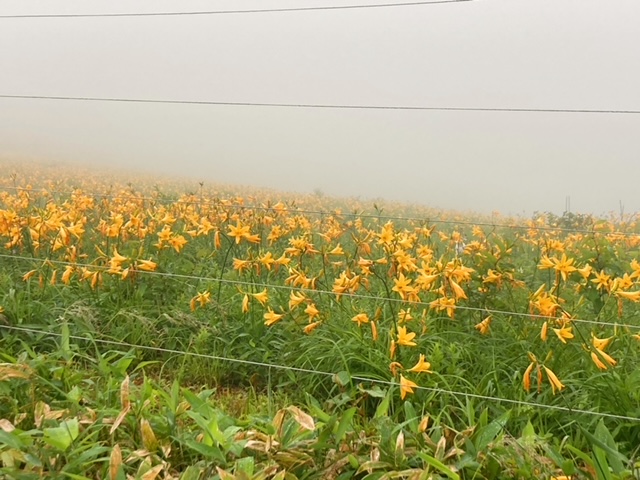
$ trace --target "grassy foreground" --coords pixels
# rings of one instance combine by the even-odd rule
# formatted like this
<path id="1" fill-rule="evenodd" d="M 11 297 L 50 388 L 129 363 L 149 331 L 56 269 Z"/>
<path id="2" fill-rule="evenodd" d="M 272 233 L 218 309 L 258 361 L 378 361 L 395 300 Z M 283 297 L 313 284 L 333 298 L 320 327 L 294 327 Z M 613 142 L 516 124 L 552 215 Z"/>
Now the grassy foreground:
<path id="1" fill-rule="evenodd" d="M 639 478 L 640 434 L 640 308 L 640 228 L 634 219 L 597 219 L 580 215 L 539 215 L 529 220 L 471 217 L 401 205 L 367 205 L 355 201 L 289 195 L 278 199 L 273 192 L 206 188 L 140 180 L 119 187 L 119 179 L 57 169 L 21 169 L 14 164 L 0 183 L 0 468 L 2 478 L 200 479 L 391 478 Z"/>

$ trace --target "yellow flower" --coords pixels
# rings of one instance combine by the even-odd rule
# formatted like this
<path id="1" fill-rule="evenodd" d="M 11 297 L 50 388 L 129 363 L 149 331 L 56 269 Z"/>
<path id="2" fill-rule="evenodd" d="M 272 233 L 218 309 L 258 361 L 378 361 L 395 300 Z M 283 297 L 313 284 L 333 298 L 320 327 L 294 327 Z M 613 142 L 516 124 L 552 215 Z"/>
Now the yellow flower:
<path id="1" fill-rule="evenodd" d="M 535 365 L 535 362 L 531 362 L 525 371 L 523 377 L 523 386 L 525 390 L 525 391 L 529 392 L 530 391 L 531 381 L 531 373 Z"/>
<path id="2" fill-rule="evenodd" d="M 137 263 L 136 267 L 140 270 L 147 271 L 155 271 L 157 267 L 157 264 L 151 260 L 138 260 Z"/>
<path id="3" fill-rule="evenodd" d="M 114 246 L 114 253 L 112 258 L 111 256 L 111 261 L 114 262 L 118 263 L 122 263 L 128 260 L 128 258 L 123 256 L 122 255 L 118 253 L 117 249 Z"/>
<path id="4" fill-rule="evenodd" d="M 550 269 L 554 268 L 555 264 L 547 255 L 543 255 L 540 261 L 539 267 L 538 268 L 542 270 L 543 269 Z"/>
<path id="5" fill-rule="evenodd" d="M 576 271 L 576 267 L 573 266 L 574 259 L 567 259 L 566 254 L 563 254 L 560 260 L 554 259 L 555 267 L 554 265 L 555 270 L 561 274 L 563 280 L 566 281 L 569 273 Z"/>
<path id="6" fill-rule="evenodd" d="M 453 280 L 449 278 L 449 283 L 454 293 L 455 298 L 456 300 L 463 299 L 467 299 L 467 297 L 464 291 L 460 285 Z"/>
<path id="7" fill-rule="evenodd" d="M 379 340 L 378 339 L 378 333 L 376 323 L 375 321 L 371 321 L 370 324 L 371 329 L 372 333 L 372 339 L 375 341 Z"/>
<path id="8" fill-rule="evenodd" d="M 190 307 L 191 311 L 195 311 L 196 307 L 196 304 L 199 303 L 200 307 L 204 307 L 206 304 L 210 302 L 210 294 L 209 290 L 204 292 L 198 292 L 197 295 L 192 298 L 190 302 Z"/>
<path id="9" fill-rule="evenodd" d="M 250 295 L 261 303 L 260 304 L 264 306 L 268 301 L 268 293 L 266 287 L 263 291 L 253 294 Z"/>
<path id="10" fill-rule="evenodd" d="M 605 274 L 603 270 L 599 271 L 601 272 L 595 274 L 596 278 L 592 279 L 591 282 L 596 284 L 598 290 L 606 289 L 607 291 L 609 290 L 610 282 L 611 278 L 610 275 Z"/>
<path id="11" fill-rule="evenodd" d="M 311 323 L 304 328 L 303 330 L 305 334 L 309 334 L 318 327 L 322 324 L 322 321 L 317 321 L 313 323 Z"/>
<path id="12" fill-rule="evenodd" d="M 181 235 L 176 235 L 169 240 L 169 242 L 176 252 L 180 253 L 180 251 L 187 243 L 187 239 L 185 238 Z"/>
<path id="13" fill-rule="evenodd" d="M 402 309 L 400 310 L 398 315 L 399 319 L 399 323 L 402 323 L 407 322 L 413 320 L 413 316 L 411 314 L 411 309 L 409 308 L 407 309 Z"/>
<path id="14" fill-rule="evenodd" d="M 330 255 L 344 255 L 344 251 L 340 245 L 339 243 L 335 248 L 328 252 L 326 252 Z"/>
<path id="15" fill-rule="evenodd" d="M 238 244 L 240 243 L 241 239 L 250 236 L 250 226 L 244 226 L 238 221 L 235 226 L 229 224 L 229 230 L 228 235 L 235 238 L 235 243 Z"/>
<path id="16" fill-rule="evenodd" d="M 23 275 L 22 280 L 26 282 L 27 281 L 33 277 L 37 271 L 36 269 L 32 270 Z"/>
<path id="17" fill-rule="evenodd" d="M 389 364 L 389 368 L 392 373 L 393 376 L 395 377 L 397 375 L 397 371 L 400 369 L 401 371 L 403 368 L 402 364 L 398 362 L 394 361 Z"/>
<path id="18" fill-rule="evenodd" d="M 290 293 L 289 304 L 289 309 L 292 310 L 294 309 L 299 305 L 306 300 L 306 296 L 302 293 L 297 293 L 292 290 Z"/>
<path id="19" fill-rule="evenodd" d="M 405 378 L 404 376 L 400 375 L 400 385 L 401 399 L 405 400 L 404 399 L 408 392 L 409 393 L 413 394 L 415 389 L 418 385 L 414 382 Z"/>
<path id="20" fill-rule="evenodd" d="M 541 331 L 540 338 L 541 336 L 542 341 L 546 342 L 547 338 L 548 328 L 548 323 L 549 322 L 545 321 L 542 326 Z"/>
<path id="21" fill-rule="evenodd" d="M 236 270 L 241 273 L 244 270 L 248 270 L 251 266 L 251 262 L 248 260 L 242 260 L 234 257 L 233 260 L 233 269 Z"/>
<path id="22" fill-rule="evenodd" d="M 264 256 L 258 258 L 258 261 L 268 269 L 266 270 L 271 270 L 271 267 L 274 262 L 275 264 L 275 260 L 271 252 L 267 252 L 267 253 L 263 255 Z"/>
<path id="23" fill-rule="evenodd" d="M 415 291 L 414 287 L 409 286 L 411 282 L 411 278 L 405 278 L 404 274 L 400 273 L 398 277 L 394 279 L 394 286 L 391 290 L 397 292 L 404 301 L 406 298 L 406 294 L 414 293 Z"/>
<path id="24" fill-rule="evenodd" d="M 242 305 L 242 313 L 247 313 L 249 310 L 249 298 L 248 294 L 246 294 L 243 296 Z"/>
<path id="25" fill-rule="evenodd" d="M 321 313 L 319 311 L 313 303 L 309 303 L 311 304 L 308 304 L 304 311 L 309 317 L 309 321 L 313 320 L 316 317 Z"/>
<path id="26" fill-rule="evenodd" d="M 455 303 L 455 299 L 451 298 L 444 297 L 440 297 L 435 300 L 429 303 L 430 308 L 436 309 L 437 311 L 441 311 L 446 310 L 447 315 L 451 318 L 454 316 L 456 307 Z"/>
<path id="27" fill-rule="evenodd" d="M 561 391 L 561 390 L 566 387 L 560 381 L 557 377 L 554 372 L 545 366 L 543 367 L 547 375 L 552 388 L 552 392 L 555 396 L 556 391 Z"/>
<path id="28" fill-rule="evenodd" d="M 567 344 L 566 339 L 570 339 L 574 338 L 574 336 L 572 332 L 572 327 L 570 326 L 565 326 L 559 329 L 553 328 L 553 330 L 562 343 L 563 343 Z"/>
<path id="29" fill-rule="evenodd" d="M 591 356 L 592 360 L 600 370 L 607 370 L 609 366 L 615 366 L 618 362 L 602 350 L 596 348 L 595 351 L 591 352 Z M 605 363 L 602 362 L 601 358 L 604 359 Z"/>
<path id="30" fill-rule="evenodd" d="M 616 296 L 624 298 L 632 301 L 637 303 L 640 299 L 640 291 L 636 291 L 630 292 L 618 290 L 615 293 Z"/>
<path id="31" fill-rule="evenodd" d="M 430 363 L 425 361 L 425 356 L 424 354 L 420 354 L 418 362 L 412 368 L 408 370 L 409 372 L 422 373 L 432 373 L 430 370 L 431 365 Z"/>
<path id="32" fill-rule="evenodd" d="M 397 326 L 398 333 L 397 344 L 404 346 L 415 346 L 417 345 L 413 340 L 416 334 L 412 332 L 407 333 L 406 327 Z"/>
<path id="33" fill-rule="evenodd" d="M 590 276 L 593 269 L 590 264 L 586 264 L 583 268 L 577 269 L 578 272 L 585 280 Z"/>
<path id="34" fill-rule="evenodd" d="M 427 415 L 425 415 L 419 424 L 418 429 L 419 432 L 422 433 L 427 429 L 429 422 L 429 418 L 431 418 Z"/>
<path id="35" fill-rule="evenodd" d="M 487 335 L 489 332 L 490 326 L 492 319 L 490 315 L 483 320 L 477 324 L 476 323 L 475 328 L 483 335 Z"/>
<path id="36" fill-rule="evenodd" d="M 270 326 L 274 324 L 283 318 L 284 314 L 279 314 L 275 313 L 269 306 L 268 311 L 268 312 L 264 314 L 265 324 L 266 326 Z"/>
<path id="37" fill-rule="evenodd" d="M 605 350 L 613 339 L 615 337 L 604 338 L 606 339 L 601 339 L 592 334 L 592 345 L 596 348 L 603 351 Z"/>
<path id="38" fill-rule="evenodd" d="M 352 321 L 357 323 L 359 328 L 362 324 L 369 323 L 369 318 L 367 314 L 365 313 L 360 313 L 352 317 Z"/>
<path id="39" fill-rule="evenodd" d="M 72 265 L 67 265 L 61 277 L 62 282 L 67 285 L 71 282 L 71 277 L 76 269 Z"/>
<path id="40" fill-rule="evenodd" d="M 395 356 L 397 345 L 395 341 L 395 340 L 392 339 L 390 345 L 390 355 L 389 355 L 391 359 L 395 358 Z"/>

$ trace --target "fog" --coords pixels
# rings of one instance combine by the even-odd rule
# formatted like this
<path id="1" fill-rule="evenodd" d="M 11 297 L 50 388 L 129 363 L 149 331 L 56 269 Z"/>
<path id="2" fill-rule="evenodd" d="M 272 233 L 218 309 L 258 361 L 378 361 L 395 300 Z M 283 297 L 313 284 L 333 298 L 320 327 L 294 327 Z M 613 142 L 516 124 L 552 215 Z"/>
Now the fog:
<path id="1" fill-rule="evenodd" d="M 274 103 L 566 109 L 640 110 L 640 3 L 635 0 L 605 1 L 599 0 L 480 0 L 473 2 L 391 8 L 168 17 L 103 18 L 0 18 L 0 95 L 23 95 Z M 406 201 L 444 208 L 527 215 L 537 210 L 563 213 L 569 196 L 572 212 L 597 213 L 640 210 L 637 186 L 640 175 L 640 115 L 630 114 L 350 110 L 241 106 L 137 104 L 0 98 L 0 155 L 69 161 L 191 176 L 196 180 L 251 185 L 294 191 Z M 275 0 L 107 2 L 4 0 L 0 6 L 0 14 L 186 11 L 377 3 L 372 0 Z"/>

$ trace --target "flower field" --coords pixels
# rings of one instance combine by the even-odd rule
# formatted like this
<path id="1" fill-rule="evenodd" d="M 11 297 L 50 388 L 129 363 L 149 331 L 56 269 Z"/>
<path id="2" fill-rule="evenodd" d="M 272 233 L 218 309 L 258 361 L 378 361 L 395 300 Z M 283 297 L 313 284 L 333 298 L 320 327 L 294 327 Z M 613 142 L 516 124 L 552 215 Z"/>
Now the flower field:
<path id="1" fill-rule="evenodd" d="M 465 215 L 422 208 L 226 187 L 213 188 L 197 182 L 82 174 L 67 169 L 12 166 L 0 180 L 0 471 L 9 478 L 184 478 L 633 478 L 640 451 L 640 227 L 634 219 L 542 214 L 526 219 Z M 241 397 L 246 411 L 235 411 Z"/>

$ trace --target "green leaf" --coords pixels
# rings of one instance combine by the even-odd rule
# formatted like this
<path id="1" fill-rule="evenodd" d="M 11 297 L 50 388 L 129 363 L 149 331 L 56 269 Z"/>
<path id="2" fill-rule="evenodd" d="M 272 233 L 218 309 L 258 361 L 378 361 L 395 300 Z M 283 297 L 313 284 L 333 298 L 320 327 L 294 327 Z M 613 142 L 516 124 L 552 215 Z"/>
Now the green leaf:
<path id="1" fill-rule="evenodd" d="M 418 420 L 418 416 L 412 403 L 408 400 L 404 402 L 405 418 L 405 422 L 409 427 L 413 433 L 417 433 L 419 424 Z"/>
<path id="2" fill-rule="evenodd" d="M 202 472 L 202 468 L 191 465 L 186 468 L 180 477 L 180 480 L 199 480 Z"/>
<path id="3" fill-rule="evenodd" d="M 47 428 L 43 429 L 44 437 L 44 441 L 50 445 L 62 451 L 66 451 L 74 440 L 79 436 L 79 423 L 77 418 L 73 418 L 73 419 L 62 422 L 59 427 Z"/>
<path id="4" fill-rule="evenodd" d="M 10 433 L 0 429 L 0 445 L 5 445 L 9 447 L 17 450 L 21 450 L 25 445 L 18 436 L 14 432 Z"/>
<path id="5" fill-rule="evenodd" d="M 417 452 L 416 455 L 429 465 L 435 468 L 439 471 L 444 474 L 449 478 L 453 480 L 459 480 L 460 478 L 458 474 L 454 472 L 448 467 L 444 464 L 435 458 L 422 452 Z"/>
<path id="6" fill-rule="evenodd" d="M 374 418 L 379 418 L 387 416 L 393 393 L 395 389 L 392 387 L 388 389 L 386 397 L 382 401 L 378 406 L 374 415 Z"/>
<path id="7" fill-rule="evenodd" d="M 521 443 L 526 446 L 532 446 L 535 444 L 536 436 L 534 428 L 531 422 L 529 420 L 526 425 L 523 429 L 520 439 Z"/>
<path id="8" fill-rule="evenodd" d="M 612 478 L 609 468 L 610 464 L 614 474 L 620 474 L 625 470 L 624 463 L 628 463 L 628 459 L 618 451 L 616 446 L 615 441 L 601 419 L 596 427 L 595 436 L 583 428 L 581 429 L 586 438 L 592 443 L 596 470 L 599 479 L 603 479 L 608 480 Z"/>
<path id="9" fill-rule="evenodd" d="M 504 428 L 510 416 L 511 411 L 507 411 L 497 419 L 479 430 L 476 435 L 474 443 L 478 452 L 482 452 L 499 434 Z"/>
<path id="10" fill-rule="evenodd" d="M 573 446 L 567 443 L 566 448 L 583 461 L 585 462 L 585 464 L 592 468 L 595 468 L 593 460 L 590 456 Z M 555 460 L 558 466 L 561 466 L 562 462 L 558 463 L 558 459 Z"/>
<path id="11" fill-rule="evenodd" d="M 226 459 L 224 455 L 220 449 L 215 446 L 211 446 L 200 443 L 192 439 L 186 439 L 184 442 L 185 445 L 206 457 L 219 461 L 221 466 L 226 465 Z"/>
<path id="12" fill-rule="evenodd" d="M 625 469 L 624 463 L 628 463 L 628 459 L 617 450 L 616 442 L 604 423 L 601 418 L 595 430 L 595 437 L 605 446 L 601 448 L 605 451 L 607 458 L 612 469 L 615 474 L 621 474 Z"/>
<path id="13" fill-rule="evenodd" d="M 336 429 L 335 436 L 337 442 L 341 441 L 346 433 L 347 429 L 351 426 L 352 420 L 356 412 L 356 407 L 352 407 L 343 413 L 342 417 Z"/>
<path id="14" fill-rule="evenodd" d="M 339 372 L 333 376 L 333 382 L 343 387 L 346 386 L 351 382 L 351 378 L 349 372 L 345 371 L 341 371 Z"/>
<path id="15" fill-rule="evenodd" d="M 236 474 L 241 472 L 245 474 L 249 477 L 253 476 L 254 471 L 255 467 L 254 458 L 249 456 L 245 457 L 236 460 L 234 471 Z"/>
<path id="16" fill-rule="evenodd" d="M 62 472 L 63 474 L 64 475 L 74 480 L 92 480 L 88 477 L 87 477 L 80 475 L 75 474 L 67 472 Z"/>
<path id="17" fill-rule="evenodd" d="M 375 386 L 369 389 L 363 387 L 362 384 L 358 384 L 358 389 L 362 392 L 367 394 L 372 397 L 377 398 L 384 398 L 386 395 L 386 391 L 381 389 L 380 387 Z"/>

